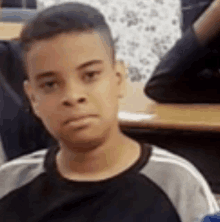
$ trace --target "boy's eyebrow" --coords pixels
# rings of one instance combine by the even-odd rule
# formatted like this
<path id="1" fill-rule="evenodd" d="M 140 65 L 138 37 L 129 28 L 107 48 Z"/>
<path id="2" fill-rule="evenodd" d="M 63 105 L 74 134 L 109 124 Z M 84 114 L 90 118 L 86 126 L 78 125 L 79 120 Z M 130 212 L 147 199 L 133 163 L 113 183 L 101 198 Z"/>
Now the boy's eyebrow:
<path id="1" fill-rule="evenodd" d="M 88 62 L 87 62 L 83 64 L 82 64 L 75 69 L 80 70 L 94 64 L 103 64 L 103 61 L 101 60 L 92 60 Z M 45 77 L 55 76 L 53 75 L 57 74 L 53 71 L 47 71 L 49 72 L 45 72 L 39 73 L 39 74 L 35 76 L 35 80 L 37 81 Z"/>
<path id="2" fill-rule="evenodd" d="M 37 81 L 45 77 L 48 77 L 56 75 L 55 74 L 55 72 L 51 71 L 47 71 L 49 72 L 44 72 L 40 73 L 35 76 L 35 80 Z"/>
<path id="3" fill-rule="evenodd" d="M 78 70 L 80 70 L 94 64 L 103 64 L 103 61 L 101 60 L 92 60 L 90 61 L 85 63 L 81 65 L 76 68 Z"/>

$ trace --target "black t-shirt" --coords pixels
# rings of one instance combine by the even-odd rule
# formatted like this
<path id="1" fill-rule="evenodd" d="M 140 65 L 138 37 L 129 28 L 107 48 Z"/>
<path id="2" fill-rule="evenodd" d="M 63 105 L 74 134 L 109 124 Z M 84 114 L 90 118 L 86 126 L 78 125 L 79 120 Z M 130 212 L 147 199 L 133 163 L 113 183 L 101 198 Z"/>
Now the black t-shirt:
<path id="1" fill-rule="evenodd" d="M 55 158 L 58 148 L 53 148 L 49 150 L 46 156 L 44 164 L 44 171 L 30 182 L 13 191 L 1 199 L 0 204 L 0 213 L 3 221 L 24 222 L 83 222 L 102 222 L 114 222 L 118 221 L 123 222 L 155 222 L 159 221 L 180 222 L 179 216 L 171 202 L 165 193 L 153 182 L 140 172 L 147 163 L 151 154 L 151 147 L 142 145 L 142 154 L 138 161 L 125 171 L 115 177 L 98 182 L 78 182 L 66 179 L 61 176 L 57 170 Z"/>

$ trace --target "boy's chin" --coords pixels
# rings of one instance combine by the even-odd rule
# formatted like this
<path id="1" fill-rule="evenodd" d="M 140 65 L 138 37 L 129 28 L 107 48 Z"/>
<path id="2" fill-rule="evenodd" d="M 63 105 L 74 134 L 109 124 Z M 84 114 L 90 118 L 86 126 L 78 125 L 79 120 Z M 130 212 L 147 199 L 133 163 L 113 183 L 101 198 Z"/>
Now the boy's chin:
<path id="1" fill-rule="evenodd" d="M 91 134 L 89 135 L 84 135 L 82 138 L 81 136 L 79 137 L 75 136 L 70 138 L 71 137 L 63 138 L 61 139 L 61 143 L 62 143 L 69 148 L 74 151 L 74 150 L 78 152 L 87 152 L 92 151 L 96 149 L 102 145 L 105 141 L 105 139 L 104 137 L 100 135 L 101 136 L 95 135 L 97 136 L 92 136 Z"/>

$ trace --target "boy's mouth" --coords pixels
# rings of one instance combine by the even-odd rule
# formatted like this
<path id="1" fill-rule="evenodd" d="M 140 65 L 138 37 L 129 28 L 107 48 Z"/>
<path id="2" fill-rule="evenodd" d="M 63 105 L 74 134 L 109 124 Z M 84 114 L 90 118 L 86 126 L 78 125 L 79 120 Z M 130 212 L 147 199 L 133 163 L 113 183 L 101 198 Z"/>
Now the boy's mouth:
<path id="1" fill-rule="evenodd" d="M 90 117 L 97 117 L 97 115 L 91 114 L 84 114 L 82 115 L 75 115 L 72 117 L 71 117 L 64 122 L 64 126 L 65 125 L 71 122 L 80 122 L 80 120 L 86 119 Z"/>

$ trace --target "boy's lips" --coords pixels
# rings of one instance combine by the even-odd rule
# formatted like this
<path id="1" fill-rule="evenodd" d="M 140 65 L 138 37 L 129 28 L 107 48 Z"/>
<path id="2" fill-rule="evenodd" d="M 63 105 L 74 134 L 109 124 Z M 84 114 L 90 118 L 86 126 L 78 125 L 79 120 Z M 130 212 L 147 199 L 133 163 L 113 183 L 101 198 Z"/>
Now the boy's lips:
<path id="1" fill-rule="evenodd" d="M 91 114 L 84 114 L 82 115 L 75 115 L 67 119 L 64 123 L 64 125 L 69 123 L 70 122 L 76 122 L 76 121 L 90 117 L 97 117 L 97 115 Z"/>

